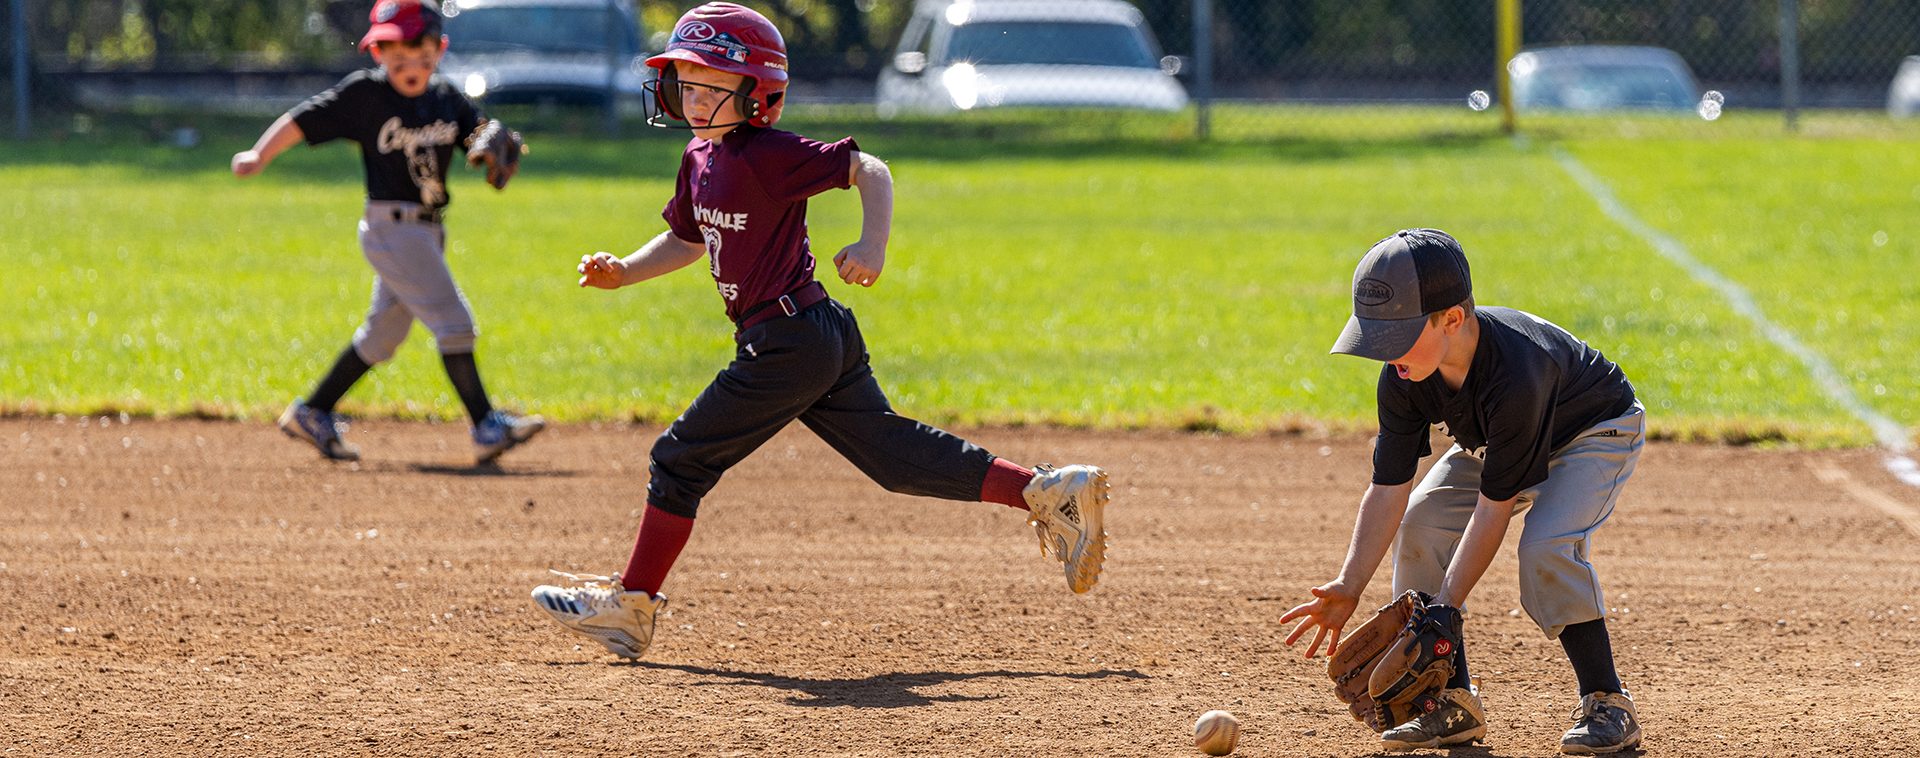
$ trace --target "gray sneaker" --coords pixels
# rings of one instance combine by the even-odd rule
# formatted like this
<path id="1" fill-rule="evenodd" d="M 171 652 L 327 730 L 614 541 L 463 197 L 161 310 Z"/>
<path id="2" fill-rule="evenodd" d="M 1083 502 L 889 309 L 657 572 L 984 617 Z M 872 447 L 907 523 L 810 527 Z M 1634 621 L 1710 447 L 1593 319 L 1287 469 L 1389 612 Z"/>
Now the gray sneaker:
<path id="1" fill-rule="evenodd" d="M 491 464 L 506 451 L 529 440 L 545 428 L 544 419 L 539 415 L 519 416 L 503 410 L 493 410 L 472 428 L 472 436 L 475 447 L 477 465 Z"/>
<path id="2" fill-rule="evenodd" d="M 1405 723 L 1387 730 L 1381 734 L 1383 751 L 1404 751 L 1418 749 L 1429 749 L 1485 740 L 1487 721 L 1483 704 L 1475 689 L 1444 689 L 1439 694 L 1437 707 Z"/>
<path id="3" fill-rule="evenodd" d="M 360 457 L 360 449 L 342 439 L 347 430 L 347 424 L 332 412 L 313 409 L 300 400 L 295 400 L 283 413 L 278 422 L 279 428 L 290 437 L 306 442 L 314 447 L 325 457 L 335 460 L 357 461 Z"/>
<path id="4" fill-rule="evenodd" d="M 1578 724 L 1563 736 L 1561 753 L 1574 755 L 1609 754 L 1637 748 L 1642 741 L 1642 731 L 1638 723 L 1634 703 L 1625 691 L 1619 693 L 1597 692 L 1584 696 L 1580 706 L 1570 716 Z"/>

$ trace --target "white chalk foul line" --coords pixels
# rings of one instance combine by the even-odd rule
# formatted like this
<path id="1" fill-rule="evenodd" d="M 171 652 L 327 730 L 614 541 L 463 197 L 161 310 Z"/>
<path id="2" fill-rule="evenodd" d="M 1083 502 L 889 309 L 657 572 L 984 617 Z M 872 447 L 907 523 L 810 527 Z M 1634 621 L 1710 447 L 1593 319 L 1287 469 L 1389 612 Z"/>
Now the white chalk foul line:
<path id="1" fill-rule="evenodd" d="M 1881 447 L 1888 451 L 1884 462 L 1888 470 L 1905 483 L 1920 488 L 1920 465 L 1906 455 L 1910 448 L 1907 429 L 1863 403 L 1843 376 L 1822 356 L 1804 344 L 1791 332 L 1767 317 L 1746 289 L 1691 255 L 1679 241 L 1644 222 L 1615 197 L 1608 186 L 1572 155 L 1555 145 L 1550 151 L 1554 159 L 1599 205 L 1607 216 L 1645 241 L 1664 257 L 1688 271 L 1695 280 L 1716 290 L 1728 301 L 1733 310 L 1751 322 L 1756 330 L 1800 361 L 1832 400 L 1869 426 Z"/>

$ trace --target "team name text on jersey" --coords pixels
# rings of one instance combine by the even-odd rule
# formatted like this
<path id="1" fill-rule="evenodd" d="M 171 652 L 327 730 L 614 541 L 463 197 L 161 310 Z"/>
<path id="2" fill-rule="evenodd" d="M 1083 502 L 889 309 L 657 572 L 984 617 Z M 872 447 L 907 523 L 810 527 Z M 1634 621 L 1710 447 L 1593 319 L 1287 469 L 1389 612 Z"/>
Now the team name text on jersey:
<path id="1" fill-rule="evenodd" d="M 747 223 L 748 213 L 725 213 L 715 209 L 711 209 L 695 204 L 694 209 L 697 222 L 733 231 L 744 231 Z"/>

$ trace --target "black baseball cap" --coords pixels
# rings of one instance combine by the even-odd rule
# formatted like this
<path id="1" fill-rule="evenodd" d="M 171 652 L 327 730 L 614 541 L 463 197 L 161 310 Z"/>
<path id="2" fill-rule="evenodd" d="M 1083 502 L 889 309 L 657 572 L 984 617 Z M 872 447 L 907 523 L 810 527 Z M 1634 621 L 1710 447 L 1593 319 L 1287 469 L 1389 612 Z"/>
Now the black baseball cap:
<path id="1" fill-rule="evenodd" d="M 1459 242 L 1443 231 L 1423 228 L 1403 230 L 1375 244 L 1360 262 L 1353 276 L 1353 315 L 1329 352 L 1352 355 L 1385 362 L 1401 358 L 1412 348 L 1422 333 L 1427 315 L 1466 302 L 1472 295 L 1469 267 Z"/>

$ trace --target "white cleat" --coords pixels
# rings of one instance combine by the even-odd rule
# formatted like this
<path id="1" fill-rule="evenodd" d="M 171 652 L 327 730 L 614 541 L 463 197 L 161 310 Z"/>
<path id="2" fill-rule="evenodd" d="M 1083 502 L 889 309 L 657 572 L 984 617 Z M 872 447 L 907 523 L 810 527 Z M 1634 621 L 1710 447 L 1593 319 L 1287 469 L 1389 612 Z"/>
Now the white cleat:
<path id="1" fill-rule="evenodd" d="M 1104 559 L 1106 536 L 1103 525 L 1103 510 L 1110 498 L 1107 474 L 1101 468 L 1085 465 L 1073 465 L 1057 468 L 1043 464 L 1035 468 L 1035 477 L 1024 489 L 1023 496 L 1030 509 L 1029 524 L 1035 527 L 1041 541 L 1043 557 L 1049 552 L 1064 563 L 1064 574 L 1070 589 L 1076 593 L 1086 593 L 1097 583 Z"/>
<path id="2" fill-rule="evenodd" d="M 533 601 L 552 618 L 570 630 L 594 639 L 615 655 L 630 659 L 638 659 L 646 652 L 652 640 L 656 615 L 666 603 L 665 596 L 621 589 L 619 576 L 576 575 L 558 571 L 551 572 L 582 585 L 570 587 L 542 585 L 531 591 Z"/>

